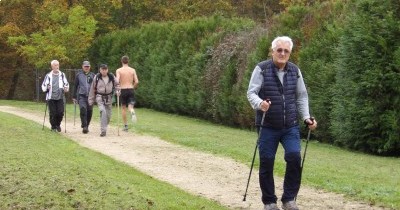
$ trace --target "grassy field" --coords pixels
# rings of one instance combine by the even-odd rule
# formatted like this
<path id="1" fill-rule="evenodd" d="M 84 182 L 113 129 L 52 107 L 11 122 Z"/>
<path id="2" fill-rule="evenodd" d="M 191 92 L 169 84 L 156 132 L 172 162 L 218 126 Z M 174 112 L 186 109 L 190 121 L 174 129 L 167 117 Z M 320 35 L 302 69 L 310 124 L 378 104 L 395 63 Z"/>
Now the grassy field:
<path id="1" fill-rule="evenodd" d="M 1 176 L 0 183 L 0 209 L 183 209 L 226 209 L 209 200 L 191 195 L 166 183 L 161 182 L 150 177 L 108 157 L 82 147 L 70 140 L 48 130 L 42 131 L 35 123 L 0 111 L 0 133 L 1 139 L 0 143 L 1 165 L 0 172 Z"/>
<path id="2" fill-rule="evenodd" d="M 344 194 L 353 199 L 366 201 L 372 204 L 379 205 L 395 209 L 400 209 L 400 158 L 381 157 L 368 155 L 344 150 L 325 144 L 321 144 L 314 140 L 309 143 L 303 176 L 303 184 L 330 191 Z M 187 146 L 195 149 L 222 156 L 230 157 L 240 162 L 250 165 L 257 136 L 255 132 L 231 128 L 214 124 L 201 120 L 158 112 L 147 109 L 136 109 L 139 123 L 131 130 L 138 133 L 156 136 L 173 143 Z M 44 103 L 9 101 L 2 100 L 0 105 L 10 105 L 37 111 L 44 114 Z M 285 164 L 283 158 L 282 148 L 279 147 L 275 167 L 277 175 L 283 176 Z M 73 117 L 73 105 L 68 105 L 67 112 L 68 117 Z M 112 123 L 116 126 L 117 118 L 115 108 Z M 95 109 L 94 120 L 98 120 L 98 113 Z M 255 165 L 258 167 L 258 160 Z"/>

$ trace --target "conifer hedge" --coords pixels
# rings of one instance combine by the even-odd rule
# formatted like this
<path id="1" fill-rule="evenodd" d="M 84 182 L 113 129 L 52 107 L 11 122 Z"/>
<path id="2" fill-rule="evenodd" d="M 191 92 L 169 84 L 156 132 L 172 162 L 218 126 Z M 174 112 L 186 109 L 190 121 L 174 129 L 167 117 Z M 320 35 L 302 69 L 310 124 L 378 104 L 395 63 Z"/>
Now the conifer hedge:
<path id="1" fill-rule="evenodd" d="M 199 18 L 185 22 L 150 23 L 137 28 L 133 28 L 108 34 L 97 39 L 90 51 L 91 60 L 97 64 L 108 63 L 112 72 L 121 66 L 120 59 L 123 55 L 128 55 L 131 61 L 130 65 L 137 70 L 140 83 L 136 91 L 137 105 L 162 111 L 204 118 L 211 121 L 228 125 L 247 127 L 251 126 L 254 118 L 252 110 L 246 99 L 246 92 L 250 74 L 247 70 L 248 58 L 262 32 L 254 32 L 255 23 L 247 19 L 228 19 L 218 16 L 206 18 Z"/>
<path id="2" fill-rule="evenodd" d="M 335 143 L 354 149 L 381 154 L 399 154 L 400 148 L 400 70 L 399 66 L 400 38 L 400 6 L 397 1 L 359 0 L 354 7 L 355 12 L 350 15 L 344 27 L 344 33 L 340 40 L 338 49 L 337 70 L 332 112 L 332 132 L 335 137 Z"/>
<path id="3" fill-rule="evenodd" d="M 276 17 L 275 22 L 268 36 L 269 40 L 278 35 L 284 34 L 293 37 L 295 46 L 291 59 L 301 68 L 309 93 L 311 113 L 318 119 L 318 129 L 313 133 L 315 138 L 321 141 L 352 149 L 375 154 L 399 156 L 400 152 L 400 57 L 400 4 L 396 1 L 362 0 L 348 1 L 344 0 L 319 2 L 309 6 L 297 5 L 288 8 L 286 12 Z"/>
<path id="4" fill-rule="evenodd" d="M 246 93 L 250 76 L 257 62 L 270 58 L 268 54 L 271 41 L 278 35 L 287 35 L 293 38 L 295 46 L 290 60 L 299 65 L 306 83 L 309 94 L 311 114 L 318 120 L 319 126 L 312 136 L 320 141 L 374 154 L 400 156 L 400 4 L 395 0 L 382 1 L 378 0 L 340 0 L 315 2 L 311 5 L 292 5 L 284 12 L 274 18 L 268 31 L 262 29 L 249 20 L 243 19 L 226 19 L 222 17 L 200 18 L 184 22 L 150 23 L 137 28 L 111 33 L 97 39 L 90 52 L 91 60 L 97 63 L 108 63 L 113 71 L 120 66 L 121 55 L 130 55 L 132 66 L 136 68 L 139 76 L 140 84 L 136 92 L 138 105 L 162 111 L 198 117 L 218 123 L 248 128 L 254 126 L 254 112 L 247 101 Z"/>

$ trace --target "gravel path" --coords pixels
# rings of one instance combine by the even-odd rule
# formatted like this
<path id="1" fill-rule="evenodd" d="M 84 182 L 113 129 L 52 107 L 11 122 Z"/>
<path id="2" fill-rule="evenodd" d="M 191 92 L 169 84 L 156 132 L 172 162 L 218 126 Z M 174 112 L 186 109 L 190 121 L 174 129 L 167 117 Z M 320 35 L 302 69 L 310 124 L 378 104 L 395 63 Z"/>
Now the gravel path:
<path id="1" fill-rule="evenodd" d="M 99 137 L 99 126 L 97 122 L 98 113 L 94 113 L 94 123 L 91 125 L 89 134 L 82 134 L 78 117 L 74 128 L 72 118 L 67 119 L 67 133 L 64 133 L 64 127 L 60 134 L 68 137 L 83 146 L 99 152 L 125 163 L 157 179 L 167 182 L 195 195 L 199 195 L 218 202 L 232 209 L 262 209 L 263 206 L 260 200 L 261 195 L 258 183 L 258 170 L 253 170 L 246 203 L 242 201 L 250 168 L 243 164 L 227 158 L 196 151 L 189 148 L 169 143 L 158 138 L 140 135 L 130 132 L 119 131 L 119 137 L 116 127 L 109 127 L 106 137 Z M 353 209 L 361 210 L 368 209 L 385 209 L 377 206 L 371 206 L 362 202 L 346 200 L 342 195 L 326 192 L 312 188 L 303 185 L 298 195 L 297 202 L 300 209 L 316 210 L 335 209 L 333 210 L 344 209 L 348 210 Z M 8 106 L 0 106 L 0 111 L 13 114 L 41 124 L 43 123 L 43 115 L 37 113 Z M 277 195 L 279 198 L 282 193 L 282 179 L 276 176 Z M 50 126 L 46 118 L 46 126 Z"/>

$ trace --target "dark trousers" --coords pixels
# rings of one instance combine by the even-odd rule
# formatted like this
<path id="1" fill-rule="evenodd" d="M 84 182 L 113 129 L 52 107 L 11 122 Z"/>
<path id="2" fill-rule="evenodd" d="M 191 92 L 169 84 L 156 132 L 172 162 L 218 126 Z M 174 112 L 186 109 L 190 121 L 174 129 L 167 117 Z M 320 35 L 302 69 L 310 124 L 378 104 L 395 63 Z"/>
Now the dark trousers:
<path id="1" fill-rule="evenodd" d="M 88 101 L 88 97 L 84 95 L 79 95 L 78 102 L 80 110 L 81 127 L 83 128 L 85 127 L 89 127 L 90 122 L 91 122 L 93 110 L 93 107 L 89 106 Z"/>
<path id="2" fill-rule="evenodd" d="M 51 129 L 55 129 L 61 125 L 61 121 L 63 120 L 64 112 L 64 103 L 63 99 L 59 99 L 61 100 L 48 100 L 49 116 L 50 119 Z"/>
<path id="3" fill-rule="evenodd" d="M 279 143 L 281 143 L 285 151 L 284 158 L 286 162 L 286 168 L 283 187 L 284 191 L 281 200 L 283 202 L 291 201 L 296 197 L 300 187 L 301 173 L 301 157 L 300 153 L 301 149 L 300 139 L 299 126 L 295 126 L 287 129 L 275 129 L 263 127 L 260 134 L 259 149 L 260 161 L 259 180 L 262 193 L 262 202 L 265 204 L 276 203 L 277 197 L 275 194 L 274 175 L 273 174 L 275 157 Z"/>

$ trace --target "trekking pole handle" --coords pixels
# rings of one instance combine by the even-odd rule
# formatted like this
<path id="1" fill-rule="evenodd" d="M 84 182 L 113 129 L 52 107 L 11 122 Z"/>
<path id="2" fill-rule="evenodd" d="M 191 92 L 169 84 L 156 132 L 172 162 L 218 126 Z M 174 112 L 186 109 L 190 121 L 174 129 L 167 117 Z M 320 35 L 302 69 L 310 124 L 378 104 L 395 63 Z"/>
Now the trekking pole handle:
<path id="1" fill-rule="evenodd" d="M 304 122 L 306 126 L 306 127 L 310 125 L 313 125 L 314 123 L 315 118 L 313 117 L 308 118 L 311 120 L 311 123 L 306 120 L 308 119 L 304 120 Z"/>
<path id="2" fill-rule="evenodd" d="M 259 111 L 266 112 L 267 112 L 271 105 L 271 101 L 268 97 L 267 99 L 264 99 L 260 102 L 259 107 Z"/>

